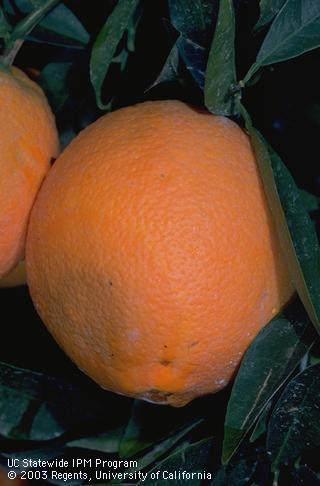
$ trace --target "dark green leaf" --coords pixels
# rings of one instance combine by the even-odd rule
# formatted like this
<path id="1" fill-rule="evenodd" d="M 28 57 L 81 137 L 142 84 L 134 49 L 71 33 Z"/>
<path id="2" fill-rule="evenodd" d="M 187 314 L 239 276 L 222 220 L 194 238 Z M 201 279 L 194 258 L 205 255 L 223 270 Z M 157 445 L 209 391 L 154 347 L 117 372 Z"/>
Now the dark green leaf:
<path id="1" fill-rule="evenodd" d="M 23 18 L 14 28 L 10 36 L 7 40 L 5 44 L 4 57 L 5 62 L 11 65 L 17 53 L 23 42 L 27 36 L 56 5 L 60 0 L 45 0 L 36 8 L 32 9 L 30 13 Z"/>
<path id="2" fill-rule="evenodd" d="M 227 465 L 222 465 L 215 474 L 211 486 L 259 486 L 273 484 L 269 480 L 269 474 L 270 462 L 267 452 L 262 448 L 253 448 L 245 447 L 237 456 L 237 458 L 232 461 Z"/>
<path id="3" fill-rule="evenodd" d="M 156 466 L 148 472 L 148 478 L 144 481 L 139 481 L 138 485 L 158 486 L 162 485 L 164 486 L 171 483 L 176 486 L 185 485 L 187 481 L 194 486 L 203 484 L 203 480 L 210 480 L 212 477 L 210 466 L 213 443 L 213 439 L 205 439 L 193 444 L 187 444 L 183 446 L 177 451 L 167 457 L 162 461 L 158 462 Z M 182 476 L 183 471 L 190 476 Z M 180 471 L 181 476 L 178 475 Z"/>
<path id="4" fill-rule="evenodd" d="M 263 410 L 259 417 L 257 421 L 250 437 L 250 442 L 254 442 L 266 432 L 267 428 L 268 415 L 269 415 L 271 405 L 271 401 L 270 400 Z"/>
<path id="5" fill-rule="evenodd" d="M 61 109 L 68 98 L 69 94 L 69 91 L 67 86 L 66 79 L 70 71 L 72 63 L 55 62 L 57 63 L 48 63 L 43 70 L 39 78 L 39 83 L 44 90 L 49 100 L 54 113 L 57 113 Z"/>
<path id="6" fill-rule="evenodd" d="M 175 42 L 159 75 L 149 88 L 150 89 L 162 83 L 177 80 L 179 76 L 179 72 L 180 56 L 181 56 L 185 66 L 202 90 L 204 86 L 205 51 L 204 48 L 189 39 L 187 39 L 180 35 Z"/>
<path id="7" fill-rule="evenodd" d="M 314 325 L 320 330 L 320 292 L 319 245 L 315 229 L 304 206 L 298 189 L 291 175 L 279 157 L 264 141 L 260 133 L 252 127 L 249 122 L 248 128 L 256 155 L 259 168 L 268 200 L 274 219 L 284 254 L 286 256 L 293 283 Z"/>
<path id="8" fill-rule="evenodd" d="M 181 35 L 177 42 L 178 49 L 181 56 L 187 69 L 195 80 L 202 91 L 204 89 L 205 77 L 205 73 L 206 53 L 205 48 L 189 39 L 187 39 L 182 36 Z"/>
<path id="9" fill-rule="evenodd" d="M 101 419 L 106 420 L 106 409 L 114 407 L 121 409 L 120 398 L 110 394 L 87 382 L 83 388 L 68 383 L 53 377 L 8 365 L 0 362 L 0 434 L 8 438 L 21 439 L 44 440 L 55 438 L 63 433 L 80 427 L 87 421 Z M 113 416 L 113 427 L 115 425 Z"/>
<path id="10" fill-rule="evenodd" d="M 181 57 L 186 67 L 202 91 L 204 87 L 204 74 L 208 55 L 207 48 L 212 37 L 213 29 L 216 20 L 218 9 L 218 0 L 213 1 L 203 0 L 169 0 L 170 19 L 173 26 L 180 34 L 177 42 L 177 46 Z"/>
<path id="11" fill-rule="evenodd" d="M 174 434 L 169 436 L 160 442 L 156 444 L 145 453 L 138 458 L 139 470 L 149 467 L 156 461 L 158 465 L 159 458 L 163 457 L 168 451 L 172 450 L 174 446 L 184 438 L 199 422 L 195 422 L 187 427 L 183 428 Z M 126 469 L 126 473 L 133 473 L 137 470 L 134 468 Z M 113 480 L 112 484 L 122 484 L 120 477 L 119 480 Z M 188 445 L 188 442 L 186 442 L 178 448 L 180 450 Z"/>
<path id="12" fill-rule="evenodd" d="M 158 85 L 163 83 L 168 82 L 175 80 L 178 76 L 179 62 L 179 58 L 178 39 L 172 47 L 164 65 L 163 66 L 160 73 L 152 84 L 149 88 L 150 89 Z"/>
<path id="13" fill-rule="evenodd" d="M 300 360 L 310 347 L 314 337 L 310 330 L 309 321 L 303 309 L 295 308 L 295 315 L 288 319 L 277 317 L 262 329 L 245 354 L 233 386 L 225 420 L 225 430 L 222 457 L 223 463 L 227 462 L 237 449 L 242 440 L 275 393 L 297 366 Z"/>
<path id="14" fill-rule="evenodd" d="M 123 427 L 118 427 L 118 428 L 111 430 L 106 433 L 103 433 L 87 437 L 72 441 L 67 443 L 67 447 L 94 450 L 101 452 L 110 453 L 116 453 L 118 452 L 121 439 L 124 429 Z"/>
<path id="15" fill-rule="evenodd" d="M 272 456 L 273 466 L 276 467 L 281 463 L 297 457 L 304 451 L 315 447 L 320 446 L 320 363 L 308 368 L 298 375 L 287 385 L 275 407 L 270 420 L 269 424 L 267 440 L 267 447 Z"/>
<path id="16" fill-rule="evenodd" d="M 232 0 L 220 0 L 220 5 L 217 23 L 210 51 L 205 77 L 205 104 L 209 111 L 215 114 L 224 115 L 230 115 L 235 113 L 234 98 L 232 93 L 232 89 L 236 82 L 235 55 L 235 48 L 234 44 L 235 38 L 235 24 L 233 4 Z"/>
<path id="17" fill-rule="evenodd" d="M 294 476 L 299 482 L 295 483 L 299 485 L 312 486 L 320 486 L 320 477 L 306 465 L 302 465 L 296 470 Z"/>
<path id="18" fill-rule="evenodd" d="M 169 0 L 169 9 L 171 22 L 175 29 L 186 39 L 188 39 L 204 47 L 207 39 L 212 33 L 213 24 L 216 18 L 218 2 L 218 0 L 211 1 L 205 0 Z"/>
<path id="19" fill-rule="evenodd" d="M 79 45 L 86 45 L 89 41 L 89 35 L 78 19 L 64 4 L 61 3 L 44 18 L 38 29 L 34 31 L 34 37 L 37 39 L 46 41 L 50 35 L 51 42 L 68 44 L 66 45 L 76 47 Z M 56 37 L 53 36 L 54 33 Z"/>
<path id="20" fill-rule="evenodd" d="M 277 14 L 280 10 L 286 1 L 287 0 L 260 0 L 260 15 L 257 23 L 255 27 L 255 29 L 259 29 L 272 21 L 272 20 Z"/>
<path id="21" fill-rule="evenodd" d="M 304 190 L 300 189 L 300 197 L 303 204 L 305 208 L 308 212 L 314 211 L 319 209 L 319 204 L 320 198 Z"/>
<path id="22" fill-rule="evenodd" d="M 2 8 L 0 8 L 0 38 L 8 39 L 11 29 L 10 25 L 7 20 L 5 16 Z"/>
<path id="23" fill-rule="evenodd" d="M 67 45 L 70 47 L 76 47 L 87 44 L 89 41 L 89 35 L 73 12 L 62 3 L 60 3 L 47 14 L 41 21 L 34 30 L 30 38 L 35 41 L 40 41 L 57 44 Z M 21 12 L 26 15 L 36 8 L 40 8 L 43 4 L 43 0 L 16 0 L 16 5 Z M 11 10 L 11 16 L 13 13 Z"/>
<path id="24" fill-rule="evenodd" d="M 105 109 L 108 105 L 103 104 L 101 97 L 101 92 L 104 80 L 115 55 L 119 43 L 132 20 L 135 11 L 140 0 L 119 0 L 111 14 L 108 18 L 104 26 L 98 35 L 93 47 L 90 62 L 90 76 L 96 95 L 97 103 L 100 109 Z"/>
<path id="25" fill-rule="evenodd" d="M 159 407 L 149 403 L 137 400 L 133 405 L 131 417 L 128 423 L 121 441 L 119 453 L 121 457 L 128 457 L 136 454 L 162 440 L 169 436 L 173 436 L 177 433 L 178 437 L 185 434 L 199 423 L 200 421 L 184 423 L 183 417 L 185 416 L 175 409 L 168 407 Z M 171 440 L 175 441 L 174 436 Z"/>
<path id="26" fill-rule="evenodd" d="M 246 83 L 260 67 L 287 60 L 295 57 L 320 46 L 320 2 L 317 0 L 287 0 L 272 24 L 266 36 L 258 53 L 255 64 L 251 67 L 245 78 Z"/>

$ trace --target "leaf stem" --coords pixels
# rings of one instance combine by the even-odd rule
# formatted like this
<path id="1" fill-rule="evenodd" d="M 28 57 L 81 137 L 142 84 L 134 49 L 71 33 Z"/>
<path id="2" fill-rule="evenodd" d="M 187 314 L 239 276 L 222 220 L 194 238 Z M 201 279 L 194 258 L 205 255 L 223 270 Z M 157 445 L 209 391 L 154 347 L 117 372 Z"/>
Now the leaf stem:
<path id="1" fill-rule="evenodd" d="M 2 61 L 5 66 L 10 67 L 12 64 L 27 35 L 35 28 L 42 19 L 55 5 L 62 0 L 46 0 L 41 7 L 35 9 L 31 12 L 18 23 L 12 32 L 10 36 L 5 44 L 4 52 L 2 57 Z"/>
<path id="2" fill-rule="evenodd" d="M 243 80 L 243 83 L 246 85 L 253 76 L 258 70 L 260 68 L 260 64 L 256 62 L 250 67 L 250 68 L 245 76 Z"/>

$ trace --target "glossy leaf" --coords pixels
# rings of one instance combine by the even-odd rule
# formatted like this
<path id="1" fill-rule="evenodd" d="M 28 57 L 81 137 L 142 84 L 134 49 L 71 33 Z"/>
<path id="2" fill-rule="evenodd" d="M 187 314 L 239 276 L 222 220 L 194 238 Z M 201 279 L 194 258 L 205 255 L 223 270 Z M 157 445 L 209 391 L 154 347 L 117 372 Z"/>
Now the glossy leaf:
<path id="1" fill-rule="evenodd" d="M 186 433 L 198 424 L 199 420 L 185 423 L 184 418 L 184 414 L 178 413 L 177 410 L 167 407 L 160 407 L 138 400 L 134 402 L 131 416 L 124 433 L 121 441 L 119 453 L 120 457 L 130 457 L 138 453 L 158 442 L 162 440 L 167 436 L 173 436 L 177 435 L 179 437 L 184 434 L 183 430 L 187 431 Z"/>
<path id="2" fill-rule="evenodd" d="M 156 466 L 148 472 L 148 478 L 144 481 L 139 481 L 138 485 L 158 486 L 162 485 L 164 486 L 171 483 L 177 485 L 182 485 L 189 481 L 192 486 L 195 486 L 203 484 L 202 479 L 197 477 L 197 473 L 203 474 L 204 472 L 209 471 L 209 465 L 211 460 L 211 456 L 213 447 L 213 440 L 210 438 L 191 444 L 186 444 L 161 461 L 157 462 Z M 174 477 L 173 476 L 181 471 L 191 474 L 187 481 L 182 477 Z M 203 479 L 211 479 L 212 476 L 210 472 L 209 472 L 210 476 Z M 195 475 L 191 478 L 192 473 Z M 158 477 L 156 475 L 159 470 Z M 156 477 L 152 477 L 154 473 Z"/>
<path id="3" fill-rule="evenodd" d="M 289 319 L 282 317 L 276 317 L 266 327 L 262 329 L 245 354 L 233 386 L 226 414 L 222 458 L 225 464 L 234 453 L 245 436 L 281 385 L 285 382 L 309 348 L 314 340 L 314 336 L 310 330 L 309 321 L 303 309 L 295 306 L 295 314 Z"/>
<path id="4" fill-rule="evenodd" d="M 80 427 L 87 421 L 101 419 L 106 420 L 105 413 L 106 408 L 117 406 L 119 409 L 121 404 L 119 397 L 107 393 L 90 383 L 81 388 L 53 377 L 8 365 L 0 362 L 0 434 L 8 438 L 20 439 L 45 440 L 51 439 L 59 436 L 63 433 Z"/>
<path id="5" fill-rule="evenodd" d="M 111 14 L 108 18 L 104 26 L 98 35 L 93 46 L 90 62 L 90 76 L 96 95 L 97 103 L 100 109 L 104 109 L 109 106 L 102 102 L 101 95 L 102 88 L 105 77 L 114 58 L 118 45 L 131 22 L 133 16 L 140 0 L 119 0 Z"/>
<path id="6" fill-rule="evenodd" d="M 84 449 L 93 450 L 106 453 L 117 453 L 119 449 L 122 433 L 123 435 L 123 427 L 119 427 L 108 432 L 90 436 L 71 441 L 66 444 L 67 447 Z"/>
<path id="7" fill-rule="evenodd" d="M 306 450 L 320 446 L 320 363 L 308 368 L 294 378 L 287 386 L 283 392 L 273 411 L 269 424 L 267 442 L 267 447 L 271 455 L 273 462 L 273 466 L 277 467 L 279 464 L 297 457 Z"/>
<path id="8" fill-rule="evenodd" d="M 153 444 L 153 447 L 150 447 L 143 455 L 135 456 L 135 459 L 138 458 L 139 470 L 141 470 L 151 466 L 153 463 L 159 464 L 159 458 L 163 457 L 167 453 L 171 450 L 193 429 L 196 424 L 192 424 L 187 427 L 183 428 L 174 434 L 167 437 L 163 440 L 157 443 Z M 179 450 L 188 446 L 188 441 L 184 441 L 183 445 L 178 446 Z M 133 473 L 137 470 L 134 468 L 129 468 L 131 469 L 126 469 L 125 473 Z M 120 477 L 118 480 L 113 480 L 112 484 L 122 484 Z"/>
<path id="9" fill-rule="evenodd" d="M 207 47 L 212 37 L 214 25 L 216 21 L 218 9 L 218 0 L 208 2 L 207 0 L 169 0 L 169 8 L 171 23 L 180 35 L 177 41 L 177 46 L 181 57 L 186 67 L 202 91 L 204 88 L 204 83 L 205 71 L 208 53 Z"/>
<path id="10" fill-rule="evenodd" d="M 169 9 L 171 22 L 175 29 L 186 39 L 192 40 L 195 43 L 204 47 L 208 38 L 212 35 L 212 27 L 216 19 L 218 0 L 211 1 L 203 0 L 169 0 Z"/>
<path id="11" fill-rule="evenodd" d="M 27 15 L 15 26 L 10 35 L 6 40 L 3 58 L 4 63 L 8 65 L 12 64 L 27 35 L 36 27 L 51 10 L 55 7 L 59 0 L 46 0 L 35 8 Z"/>
<path id="12" fill-rule="evenodd" d="M 190 39 L 186 39 L 182 35 L 177 42 L 178 49 L 182 59 L 183 59 L 185 66 L 192 76 L 202 91 L 204 89 L 205 79 L 206 55 L 206 50 L 200 45 L 194 42 Z"/>
<path id="13" fill-rule="evenodd" d="M 287 260 L 293 283 L 306 309 L 311 320 L 320 332 L 320 290 L 319 245 L 315 229 L 305 208 L 298 189 L 291 175 L 280 158 L 265 142 L 259 132 L 252 127 L 251 122 L 247 122 L 247 127 L 249 131 L 269 204 L 277 229 L 284 255 Z"/>
<path id="14" fill-rule="evenodd" d="M 260 0 L 260 15 L 257 23 L 255 27 L 255 29 L 259 29 L 272 21 L 273 19 L 278 13 L 283 6 L 286 1 L 287 0 Z"/>
<path id="15" fill-rule="evenodd" d="M 89 35 L 79 20 L 71 10 L 66 7 L 63 3 L 60 3 L 50 11 L 39 23 L 30 36 L 31 39 L 35 41 L 43 41 L 48 43 L 66 45 L 76 47 L 87 44 L 89 41 Z M 41 0 L 16 0 L 15 3 L 20 12 L 24 14 L 30 14 L 34 9 L 38 9 L 42 7 L 44 2 Z M 14 11 L 8 4 L 6 7 L 10 14 L 13 15 Z"/>
<path id="16" fill-rule="evenodd" d="M 179 56 L 178 39 L 172 47 L 167 58 L 165 63 L 156 79 L 148 89 L 151 89 L 160 84 L 164 83 L 169 82 L 176 79 L 178 75 L 179 63 Z"/>
<path id="17" fill-rule="evenodd" d="M 271 401 L 270 400 L 266 406 L 265 406 L 256 423 L 250 436 L 250 442 L 254 442 L 266 432 L 267 428 L 268 421 L 268 417 L 270 410 L 271 405 Z"/>
<path id="18" fill-rule="evenodd" d="M 246 83 L 260 67 L 291 59 L 304 53 L 320 46 L 320 2 L 317 0 L 287 0 L 272 24 L 266 36 L 258 53 L 256 61 L 244 78 Z"/>
<path id="19" fill-rule="evenodd" d="M 233 4 L 232 0 L 220 0 L 220 7 L 217 22 L 208 60 L 205 77 L 205 86 L 204 93 L 206 106 L 211 113 L 222 115 L 230 115 L 235 113 L 234 97 L 232 93 L 233 86 L 236 82 L 235 53 L 235 22 Z"/>

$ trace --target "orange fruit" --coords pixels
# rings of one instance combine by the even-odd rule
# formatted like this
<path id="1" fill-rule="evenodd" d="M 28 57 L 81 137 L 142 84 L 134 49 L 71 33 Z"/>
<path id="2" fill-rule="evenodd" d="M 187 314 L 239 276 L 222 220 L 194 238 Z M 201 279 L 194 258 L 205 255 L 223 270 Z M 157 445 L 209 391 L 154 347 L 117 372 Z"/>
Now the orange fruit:
<path id="1" fill-rule="evenodd" d="M 0 288 L 6 288 L 20 286 L 25 284 L 26 283 L 26 279 L 25 262 L 21 260 L 12 270 L 5 276 L 0 279 Z"/>
<path id="2" fill-rule="evenodd" d="M 0 152 L 1 163 L 0 170 L 0 278 L 6 274 L 23 258 L 27 225 L 30 211 L 37 192 L 44 177 L 50 166 L 51 158 L 56 156 L 58 151 L 58 137 L 54 119 L 44 94 L 39 86 L 28 78 L 24 73 L 16 68 L 6 70 L 1 67 L 0 72 L 0 125 L 1 129 Z"/>
<path id="3" fill-rule="evenodd" d="M 43 184 L 32 212 L 28 233 L 26 259 L 28 283 L 34 303 L 47 327 L 59 344 L 81 369 L 105 389 L 157 403 L 181 406 L 198 396 L 218 391 L 230 381 L 244 352 L 257 333 L 290 298 L 292 289 L 268 208 L 248 137 L 235 123 L 221 116 L 214 116 L 177 101 L 159 101 L 143 103 L 108 114 L 85 129 L 66 149 L 58 159 Z"/>

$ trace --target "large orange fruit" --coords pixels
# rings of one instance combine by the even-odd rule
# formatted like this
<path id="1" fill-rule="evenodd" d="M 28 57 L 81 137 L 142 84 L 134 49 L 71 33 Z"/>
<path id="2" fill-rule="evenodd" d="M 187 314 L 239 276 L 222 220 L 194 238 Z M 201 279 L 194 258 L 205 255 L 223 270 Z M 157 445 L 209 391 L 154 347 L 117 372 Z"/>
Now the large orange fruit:
<path id="1" fill-rule="evenodd" d="M 234 123 L 223 117 L 213 116 L 177 101 L 159 101 L 140 104 L 104 116 L 83 131 L 60 156 L 43 184 L 32 212 L 27 241 L 27 275 L 32 298 L 44 322 L 59 344 L 83 371 L 108 390 L 158 403 L 181 406 L 197 396 L 221 390 L 231 378 L 244 352 L 257 333 L 291 296 L 292 290 L 271 219 L 247 135 Z"/>
<path id="2" fill-rule="evenodd" d="M 39 86 L 28 78 L 24 73 L 16 68 L 6 69 L 0 68 L 0 125 L 1 129 L 0 144 L 0 278 L 9 272 L 23 257 L 28 219 L 36 194 L 43 179 L 50 166 L 50 160 L 57 155 L 58 147 L 58 137 L 54 119 L 44 94 Z"/>

